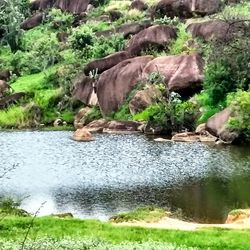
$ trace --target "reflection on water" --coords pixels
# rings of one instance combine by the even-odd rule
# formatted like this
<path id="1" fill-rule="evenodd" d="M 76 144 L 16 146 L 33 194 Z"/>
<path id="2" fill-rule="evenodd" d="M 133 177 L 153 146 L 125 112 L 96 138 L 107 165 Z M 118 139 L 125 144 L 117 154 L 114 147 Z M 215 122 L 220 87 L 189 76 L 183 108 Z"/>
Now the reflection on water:
<path id="1" fill-rule="evenodd" d="M 1 151 L 0 174 L 3 167 L 18 163 L 18 167 L 10 173 L 8 179 L 1 180 L 0 194 L 22 197 L 30 196 L 24 200 L 23 207 L 33 213 L 44 201 L 48 201 L 41 210 L 42 215 L 47 214 L 72 211 L 75 216 L 83 218 L 93 218 L 106 219 L 116 213 L 147 205 L 156 205 L 173 209 L 181 208 L 185 216 L 200 222 L 222 222 L 230 209 L 250 206 L 250 147 L 226 147 L 210 146 L 197 143 L 163 143 L 155 142 L 142 135 L 96 135 L 96 141 L 85 143 L 77 143 L 70 139 L 71 132 L 18 132 L 8 133 L 0 133 L 0 145 Z"/>

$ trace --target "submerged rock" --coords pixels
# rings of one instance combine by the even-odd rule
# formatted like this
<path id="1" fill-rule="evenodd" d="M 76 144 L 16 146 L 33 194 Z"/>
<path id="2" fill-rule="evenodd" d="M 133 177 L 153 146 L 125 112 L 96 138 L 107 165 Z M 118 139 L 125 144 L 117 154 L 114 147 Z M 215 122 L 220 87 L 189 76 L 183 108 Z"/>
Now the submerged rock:
<path id="1" fill-rule="evenodd" d="M 81 129 L 77 129 L 74 133 L 73 136 L 73 140 L 81 142 L 84 142 L 93 141 L 94 139 L 91 133 L 85 128 L 79 128 Z"/>

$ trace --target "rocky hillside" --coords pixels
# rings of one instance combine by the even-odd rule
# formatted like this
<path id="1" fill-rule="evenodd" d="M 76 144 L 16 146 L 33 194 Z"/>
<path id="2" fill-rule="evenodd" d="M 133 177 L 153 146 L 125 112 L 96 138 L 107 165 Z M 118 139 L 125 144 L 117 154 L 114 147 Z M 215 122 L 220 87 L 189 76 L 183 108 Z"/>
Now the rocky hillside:
<path id="1" fill-rule="evenodd" d="M 117 128 L 128 130 L 141 130 L 147 133 L 159 133 L 172 134 L 176 132 L 193 131 L 200 124 L 205 123 L 204 130 L 226 142 L 241 141 L 249 141 L 250 135 L 250 64 L 250 1 L 224 0 L 115 0 L 37 0 L 30 2 L 26 0 L 8 0 L 0 5 L 0 37 L 1 41 L 0 56 L 0 127 L 7 128 L 38 127 L 46 125 L 59 125 L 74 124 L 78 128 L 86 125 L 100 129 Z M 126 121 L 122 123 L 106 122 L 111 120 Z M 106 119 L 93 122 L 102 118 Z"/>

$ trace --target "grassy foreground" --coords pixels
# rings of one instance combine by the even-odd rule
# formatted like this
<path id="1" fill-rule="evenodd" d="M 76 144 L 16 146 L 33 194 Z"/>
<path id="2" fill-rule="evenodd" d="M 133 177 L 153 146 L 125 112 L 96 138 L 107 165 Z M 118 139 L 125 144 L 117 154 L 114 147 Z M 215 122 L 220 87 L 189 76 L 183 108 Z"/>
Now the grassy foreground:
<path id="1" fill-rule="evenodd" d="M 27 217 L 8 216 L 0 221 L 0 249 L 14 249 L 20 249 L 20 246 L 30 226 L 26 244 L 32 244 L 32 248 L 26 247 L 23 249 L 132 249 L 178 249 L 177 246 L 181 249 L 189 249 L 189 247 L 197 249 L 250 249 L 250 244 L 249 239 L 250 235 L 250 231 L 244 230 L 207 229 L 196 231 L 181 231 L 169 230 L 151 229 L 131 227 L 120 227 L 94 220 L 62 219 L 51 217 L 46 217 L 36 218 L 31 227 L 32 217 Z M 67 244 L 65 248 L 63 246 L 57 248 L 53 247 L 53 244 Z M 36 244 L 43 244 L 38 247 L 35 248 Z M 76 247 L 76 245 L 81 245 L 81 247 Z M 19 247 L 15 248 L 15 244 Z"/>

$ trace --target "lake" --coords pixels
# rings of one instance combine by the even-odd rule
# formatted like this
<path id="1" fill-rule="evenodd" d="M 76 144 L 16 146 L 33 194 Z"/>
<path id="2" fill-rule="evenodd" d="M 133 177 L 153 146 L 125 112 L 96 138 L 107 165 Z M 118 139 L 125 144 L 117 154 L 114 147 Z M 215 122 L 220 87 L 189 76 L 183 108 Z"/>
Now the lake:
<path id="1" fill-rule="evenodd" d="M 71 140 L 72 132 L 25 132 L 21 132 L 0 132 L 0 146 L 1 150 L 0 177 L 6 168 L 16 167 L 1 179 L 0 195 L 23 199 L 22 207 L 29 212 L 36 212 L 43 202 L 47 202 L 41 207 L 39 215 L 48 215 L 54 213 L 72 212 L 74 216 L 81 218 L 91 218 L 105 220 L 117 213 L 131 210 L 138 207 L 153 205 L 180 211 L 187 218 L 198 222 L 221 223 L 225 221 L 228 212 L 235 208 L 250 207 L 250 146 L 225 146 L 209 145 L 197 143 L 157 142 L 143 135 L 119 135 L 99 134 L 95 135 L 96 141 L 81 143 Z"/>

